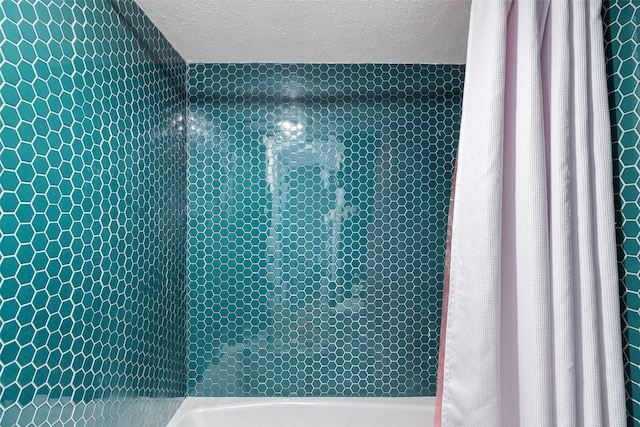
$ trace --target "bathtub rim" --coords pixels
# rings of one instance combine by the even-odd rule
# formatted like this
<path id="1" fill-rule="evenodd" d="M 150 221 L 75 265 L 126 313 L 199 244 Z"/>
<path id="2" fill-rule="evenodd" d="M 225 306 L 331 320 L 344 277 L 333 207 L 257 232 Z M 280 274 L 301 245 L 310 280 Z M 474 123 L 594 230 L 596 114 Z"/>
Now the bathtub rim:
<path id="1" fill-rule="evenodd" d="M 372 406 L 387 406 L 415 408 L 424 407 L 435 408 L 435 396 L 395 397 L 325 397 L 319 396 L 317 397 L 186 397 L 167 425 L 167 427 L 174 427 L 179 425 L 182 418 L 191 413 L 200 413 L 223 409 L 235 409 L 245 407 L 254 407 L 267 406 L 275 404 L 284 404 L 294 406 L 311 406 L 329 404 L 341 407 L 353 406 L 365 408 Z"/>

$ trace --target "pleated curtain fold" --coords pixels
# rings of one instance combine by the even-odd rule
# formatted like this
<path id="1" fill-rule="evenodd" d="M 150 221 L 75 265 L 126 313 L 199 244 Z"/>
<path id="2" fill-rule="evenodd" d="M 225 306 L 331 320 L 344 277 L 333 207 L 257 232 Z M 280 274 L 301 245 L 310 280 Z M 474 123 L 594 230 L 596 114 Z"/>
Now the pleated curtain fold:
<path id="1" fill-rule="evenodd" d="M 612 158 L 600 0 L 476 0 L 472 3 L 461 130 L 451 211 L 436 419 L 436 426 L 449 427 L 626 426 L 626 417 L 614 218 Z"/>

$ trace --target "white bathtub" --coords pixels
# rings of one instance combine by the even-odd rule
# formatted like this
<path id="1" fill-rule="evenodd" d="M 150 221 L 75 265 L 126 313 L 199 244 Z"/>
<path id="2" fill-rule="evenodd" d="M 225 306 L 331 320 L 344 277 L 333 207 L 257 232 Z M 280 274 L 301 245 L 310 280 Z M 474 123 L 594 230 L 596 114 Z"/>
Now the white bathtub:
<path id="1" fill-rule="evenodd" d="M 434 415 L 434 397 L 414 397 L 412 398 L 187 398 L 166 427 L 335 427 L 432 427 Z"/>

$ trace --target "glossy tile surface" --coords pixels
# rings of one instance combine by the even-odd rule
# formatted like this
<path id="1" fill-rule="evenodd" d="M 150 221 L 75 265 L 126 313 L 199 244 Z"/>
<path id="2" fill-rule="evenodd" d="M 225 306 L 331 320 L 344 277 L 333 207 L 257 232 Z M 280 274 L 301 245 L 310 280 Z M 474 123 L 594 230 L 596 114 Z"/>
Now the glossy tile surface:
<path id="1" fill-rule="evenodd" d="M 640 3 L 632 0 L 605 0 L 603 11 L 605 30 L 606 48 L 612 124 L 612 133 L 614 141 L 614 186 L 616 190 L 616 204 L 618 244 L 618 252 L 623 314 L 623 332 L 627 395 L 628 399 L 629 425 L 640 424 L 640 229 L 639 182 L 638 161 L 640 157 L 639 137 L 640 133 L 640 36 Z"/>
<path id="2" fill-rule="evenodd" d="M 443 267 L 449 194 L 461 107 L 463 67 L 444 65 L 270 65 L 196 64 L 188 69 L 189 111 L 189 396 L 428 396 L 435 392 Z"/>
<path id="3" fill-rule="evenodd" d="M 178 406 L 185 391 L 185 302 L 186 168 L 185 137 L 179 118 L 185 114 L 184 63 L 132 0 L 104 1 L 38 1 L 4 0 L 0 4 L 0 294 L 0 426 L 54 425 L 149 426 L 164 425 Z"/>
<path id="4" fill-rule="evenodd" d="M 4 0 L 0 10 L 0 425 L 163 425 L 180 404 L 188 376 L 190 395 L 247 396 L 315 395 L 320 396 L 408 396 L 434 394 L 446 215 L 462 93 L 462 66 L 240 65 L 191 65 L 188 70 L 189 122 L 189 209 L 185 215 L 187 176 L 182 117 L 185 107 L 185 65 L 132 1 L 45 1 Z M 625 361 L 631 420 L 640 421 L 640 262 L 638 190 L 639 5 L 631 0 L 604 1 L 615 151 L 620 266 L 624 306 Z M 184 370 L 185 334 L 189 334 L 188 373 Z M 187 307 L 189 311 L 188 331 L 183 330 Z M 184 286 L 188 270 L 188 307 Z"/>

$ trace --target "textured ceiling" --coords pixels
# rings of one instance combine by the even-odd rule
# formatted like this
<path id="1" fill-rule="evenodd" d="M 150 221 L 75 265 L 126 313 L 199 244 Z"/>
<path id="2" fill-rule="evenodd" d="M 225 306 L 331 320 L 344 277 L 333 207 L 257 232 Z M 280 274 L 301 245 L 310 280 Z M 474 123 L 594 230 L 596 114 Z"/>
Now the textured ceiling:
<path id="1" fill-rule="evenodd" d="M 136 0 L 142 8 L 188 63 L 245 63 L 249 62 L 320 63 L 465 63 L 470 0 L 151 0 Z"/>

